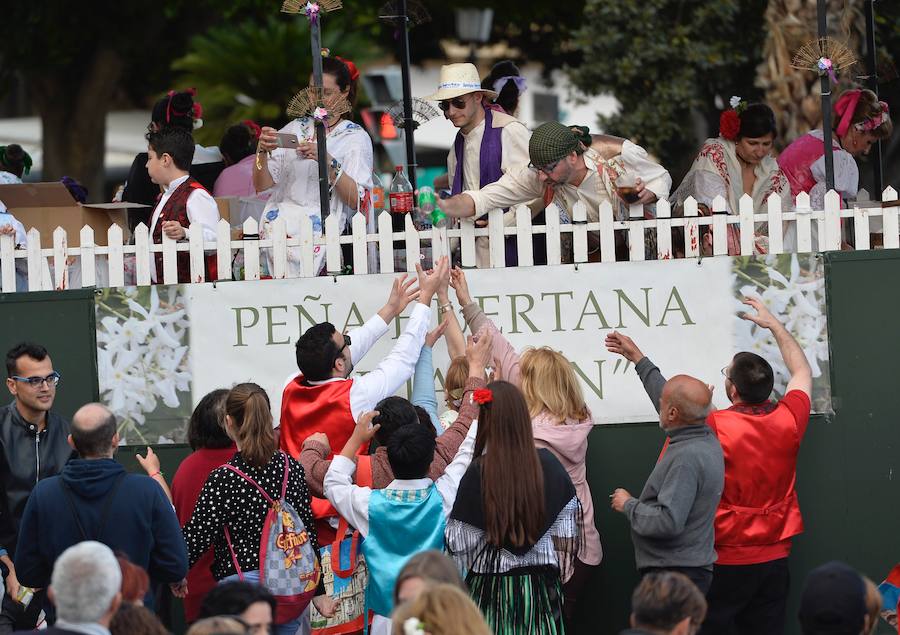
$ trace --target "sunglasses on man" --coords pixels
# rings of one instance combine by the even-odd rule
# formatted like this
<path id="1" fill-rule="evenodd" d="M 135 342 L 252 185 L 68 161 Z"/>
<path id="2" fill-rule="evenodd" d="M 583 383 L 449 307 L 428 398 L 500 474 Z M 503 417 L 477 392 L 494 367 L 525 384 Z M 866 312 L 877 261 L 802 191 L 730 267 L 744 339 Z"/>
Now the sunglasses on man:
<path id="1" fill-rule="evenodd" d="M 460 97 L 444 100 L 438 102 L 438 106 L 442 112 L 448 112 L 451 106 L 452 106 L 458 110 L 463 110 L 466 106 L 466 100 Z"/>
<path id="2" fill-rule="evenodd" d="M 352 345 L 351 338 L 348 334 L 343 334 L 344 342 L 343 346 L 339 348 L 337 352 L 335 357 L 335 361 L 340 358 L 344 349 Z"/>

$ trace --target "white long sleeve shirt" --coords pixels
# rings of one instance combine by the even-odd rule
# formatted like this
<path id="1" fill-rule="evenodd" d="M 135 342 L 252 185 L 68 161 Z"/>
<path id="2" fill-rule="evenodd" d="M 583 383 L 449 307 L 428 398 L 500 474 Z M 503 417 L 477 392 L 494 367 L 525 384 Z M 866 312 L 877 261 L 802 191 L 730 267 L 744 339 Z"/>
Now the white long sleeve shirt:
<path id="1" fill-rule="evenodd" d="M 384 398 L 394 394 L 405 382 L 411 378 L 427 333 L 431 315 L 430 307 L 416 302 L 404 331 L 397 340 L 392 350 L 371 372 L 353 377 L 353 384 L 350 390 L 350 407 L 352 415 L 355 421 L 364 413 L 374 409 L 375 405 Z M 352 343 L 350 347 L 351 362 L 355 367 L 370 349 L 388 331 L 388 324 L 377 314 L 360 327 L 349 332 Z M 319 385 L 330 382 L 347 381 L 345 378 L 335 377 L 319 381 L 309 381 L 309 385 Z M 286 385 L 298 375 L 294 374 L 287 380 Z"/>
<path id="2" fill-rule="evenodd" d="M 341 455 L 337 455 L 333 459 L 325 476 L 323 484 L 325 495 L 341 516 L 364 537 L 369 534 L 369 504 L 372 488 L 355 485 L 352 480 L 356 469 L 356 462 Z M 433 483 L 442 499 L 444 516 L 449 517 L 453 507 L 460 482 L 472 459 L 478 423 L 474 421 L 453 460 L 447 467 L 443 475 Z M 384 489 L 393 490 L 422 490 L 432 484 L 432 480 L 428 478 L 420 479 L 395 479 Z"/>
<path id="3" fill-rule="evenodd" d="M 187 200 L 187 214 L 192 227 L 198 226 L 202 227 L 204 241 L 216 241 L 216 226 L 220 218 L 217 204 L 213 197 L 204 189 L 197 188 L 193 190 Z M 185 175 L 169 183 L 156 206 L 151 217 L 150 234 L 152 236 L 162 210 L 174 191 L 190 177 Z M 185 227 L 185 239 L 189 239 L 191 227 Z"/>

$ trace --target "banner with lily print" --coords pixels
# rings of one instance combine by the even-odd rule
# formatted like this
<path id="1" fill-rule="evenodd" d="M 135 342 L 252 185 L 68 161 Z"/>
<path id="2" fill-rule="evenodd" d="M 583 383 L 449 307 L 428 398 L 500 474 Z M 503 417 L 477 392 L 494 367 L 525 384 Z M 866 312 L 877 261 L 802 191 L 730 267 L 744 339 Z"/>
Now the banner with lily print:
<path id="1" fill-rule="evenodd" d="M 789 376 L 772 334 L 739 316 L 749 308 L 740 302 L 747 295 L 759 297 L 797 338 L 812 367 L 814 378 L 813 411 L 831 411 L 823 267 L 816 255 L 788 255 L 471 270 L 466 272 L 470 293 L 518 351 L 530 346 L 548 346 L 560 351 L 572 362 L 595 420 L 600 423 L 654 422 L 658 418 L 630 362 L 606 351 L 603 337 L 614 329 L 628 335 L 665 375 L 690 374 L 714 386 L 714 406 L 728 407 L 722 371 L 736 351 L 748 350 L 767 358 L 775 372 L 774 400 L 783 395 Z M 294 348 L 298 336 L 316 322 L 329 321 L 346 333 L 360 326 L 386 302 L 395 274 L 366 275 L 105 289 L 96 300 L 99 380 L 102 399 L 119 417 L 123 441 L 130 444 L 184 442 L 190 411 L 208 391 L 246 381 L 257 382 L 268 392 L 277 426 L 283 385 L 297 372 Z M 409 308 L 356 366 L 356 375 L 372 370 L 390 351 L 406 323 Z M 446 346 L 440 341 L 434 346 L 433 377 L 439 410 L 443 410 L 443 375 L 449 363 Z M 437 326 L 438 314 L 435 300 L 432 326 Z M 451 288 L 450 296 L 459 317 L 458 304 Z M 410 396 L 410 382 L 399 393 Z"/>

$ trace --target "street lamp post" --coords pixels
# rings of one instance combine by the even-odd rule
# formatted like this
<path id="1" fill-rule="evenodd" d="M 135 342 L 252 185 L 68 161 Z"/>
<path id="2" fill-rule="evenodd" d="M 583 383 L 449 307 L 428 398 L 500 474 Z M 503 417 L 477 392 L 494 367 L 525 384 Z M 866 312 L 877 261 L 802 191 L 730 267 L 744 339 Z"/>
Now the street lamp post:
<path id="1" fill-rule="evenodd" d="M 490 38 L 494 10 L 490 8 L 481 9 L 473 8 L 455 9 L 456 31 L 459 41 L 470 44 L 470 53 L 467 61 L 476 64 L 477 60 L 476 52 L 478 45 L 486 43 Z"/>

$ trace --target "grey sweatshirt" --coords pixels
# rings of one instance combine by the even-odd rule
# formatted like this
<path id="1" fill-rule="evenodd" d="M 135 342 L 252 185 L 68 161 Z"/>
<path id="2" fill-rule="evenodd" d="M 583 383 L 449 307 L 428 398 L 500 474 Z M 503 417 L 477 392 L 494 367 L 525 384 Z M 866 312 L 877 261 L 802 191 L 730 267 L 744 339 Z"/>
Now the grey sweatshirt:
<path id="1" fill-rule="evenodd" d="M 669 445 L 663 457 L 657 462 L 638 499 L 632 498 L 625 503 L 624 511 L 631 525 L 636 563 L 638 570 L 649 567 L 700 567 L 711 568 L 717 557 L 714 547 L 714 520 L 724 483 L 724 466 L 722 450 L 718 440 L 709 427 L 703 424 L 680 427 L 668 431 Z"/>

